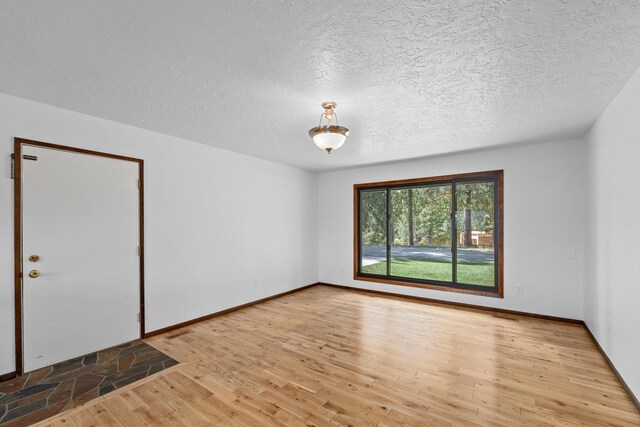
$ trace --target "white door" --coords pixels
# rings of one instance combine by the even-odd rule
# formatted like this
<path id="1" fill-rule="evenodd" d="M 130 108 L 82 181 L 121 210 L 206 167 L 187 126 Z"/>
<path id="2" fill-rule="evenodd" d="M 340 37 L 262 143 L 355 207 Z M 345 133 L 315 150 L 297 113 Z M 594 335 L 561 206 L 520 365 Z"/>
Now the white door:
<path id="1" fill-rule="evenodd" d="M 23 359 L 25 372 L 139 338 L 140 284 L 139 246 L 140 242 L 139 215 L 138 162 L 23 145 L 22 175 Z M 25 156 L 35 156 L 38 160 L 27 160 Z"/>

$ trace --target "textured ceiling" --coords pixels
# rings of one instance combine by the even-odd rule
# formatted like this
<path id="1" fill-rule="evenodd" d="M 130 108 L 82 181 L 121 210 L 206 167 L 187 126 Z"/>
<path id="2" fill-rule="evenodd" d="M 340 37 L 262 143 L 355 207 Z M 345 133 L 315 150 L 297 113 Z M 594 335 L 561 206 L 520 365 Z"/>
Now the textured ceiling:
<path id="1" fill-rule="evenodd" d="M 581 137 L 640 65 L 640 3 L 636 1 L 540 0 L 425 1 L 371 0 L 327 2 L 312 0 L 207 1 L 142 0 L 79 1 L 75 0 L 1 0 L 0 9 L 0 92 L 9 94 L 247 154 L 313 170 L 320 170 L 412 158 L 513 143 Z M 317 124 L 323 100 L 337 101 L 340 123 L 352 129 L 346 144 L 329 156 L 315 147 L 306 132 Z"/>

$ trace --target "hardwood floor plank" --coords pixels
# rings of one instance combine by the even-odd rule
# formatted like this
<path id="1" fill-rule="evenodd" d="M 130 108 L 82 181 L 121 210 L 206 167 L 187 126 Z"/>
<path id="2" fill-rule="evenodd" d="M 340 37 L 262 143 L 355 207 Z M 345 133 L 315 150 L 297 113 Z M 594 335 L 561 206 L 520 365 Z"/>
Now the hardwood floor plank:
<path id="1" fill-rule="evenodd" d="M 126 425 L 121 423 L 102 402 L 96 405 L 92 405 L 87 409 L 94 417 L 98 422 L 100 426 L 108 426 L 121 427 Z"/>
<path id="2" fill-rule="evenodd" d="M 605 425 L 640 426 L 640 415 L 582 326 L 516 315 L 498 316 L 494 313 L 317 286 L 145 340 L 182 363 L 163 374 L 125 390 L 116 390 L 108 397 L 48 420 L 48 425 L 121 425 L 246 426 L 269 425 L 292 426 L 514 426 L 518 425 L 581 426 Z"/>
<path id="3" fill-rule="evenodd" d="M 107 399 L 103 402 L 105 406 L 115 418 L 116 418 L 124 425 L 128 427 L 141 427 L 145 425 L 143 421 L 134 414 L 131 409 L 129 409 L 120 396 L 114 396 L 114 397 Z"/>

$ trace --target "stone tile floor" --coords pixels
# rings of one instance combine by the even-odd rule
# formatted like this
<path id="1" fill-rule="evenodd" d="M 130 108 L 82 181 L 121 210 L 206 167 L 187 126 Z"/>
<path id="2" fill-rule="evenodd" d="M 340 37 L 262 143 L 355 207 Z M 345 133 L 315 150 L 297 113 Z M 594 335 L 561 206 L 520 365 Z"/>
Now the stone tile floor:
<path id="1" fill-rule="evenodd" d="M 90 400 L 153 374 L 174 365 L 178 362 L 156 349 L 140 340 L 131 342 L 76 358 L 34 371 L 19 377 L 0 383 L 0 426 L 26 426 L 77 406 Z"/>

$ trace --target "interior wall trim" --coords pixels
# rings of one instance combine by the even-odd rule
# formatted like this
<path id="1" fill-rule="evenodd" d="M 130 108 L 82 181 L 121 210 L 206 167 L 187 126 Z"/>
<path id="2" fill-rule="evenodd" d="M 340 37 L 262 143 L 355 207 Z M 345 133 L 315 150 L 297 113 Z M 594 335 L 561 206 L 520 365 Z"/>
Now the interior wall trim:
<path id="1" fill-rule="evenodd" d="M 484 306 L 472 304 L 455 302 L 430 298 L 385 291 L 380 291 L 360 288 L 349 286 L 321 282 L 317 285 L 339 288 L 359 292 L 413 300 L 429 304 L 441 304 L 453 306 L 461 308 L 486 311 L 497 313 L 509 314 L 536 318 L 541 319 L 581 325 L 585 324 L 582 320 L 532 313 L 518 311 Z"/>
<path id="2" fill-rule="evenodd" d="M 583 325 L 587 333 L 609 366 L 620 382 L 623 387 L 630 397 L 639 413 L 640 413 L 640 401 L 625 381 L 613 363 L 599 343 L 589 328 L 585 321 Z"/>
<path id="3" fill-rule="evenodd" d="M 17 376 L 17 372 L 15 371 L 11 372 L 10 372 L 3 374 L 0 375 L 0 382 L 6 381 L 14 378 Z"/>
<path id="4" fill-rule="evenodd" d="M 148 338 L 188 326 L 204 321 L 235 311 L 287 295 L 318 285 L 320 283 L 314 283 L 312 284 L 306 285 L 287 291 L 270 296 L 243 304 L 219 311 L 215 312 L 196 318 L 145 333 L 143 338 Z"/>

